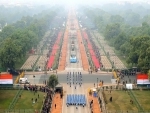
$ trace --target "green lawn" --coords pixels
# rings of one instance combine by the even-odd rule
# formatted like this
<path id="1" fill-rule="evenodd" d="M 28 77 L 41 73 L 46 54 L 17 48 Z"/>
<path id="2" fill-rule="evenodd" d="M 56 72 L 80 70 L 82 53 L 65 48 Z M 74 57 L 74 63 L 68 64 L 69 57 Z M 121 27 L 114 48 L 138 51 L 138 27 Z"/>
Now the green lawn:
<path id="1" fill-rule="evenodd" d="M 104 92 L 107 102 L 106 107 L 108 110 L 109 111 L 113 111 L 111 112 L 118 111 L 117 113 L 121 112 L 122 111 L 126 112 L 127 111 L 135 111 L 137 112 L 138 110 L 135 105 L 130 103 L 130 95 L 128 95 L 128 93 L 124 91 L 112 91 L 110 95 L 110 92 L 106 91 Z M 112 102 L 109 101 L 109 100 L 112 95 Z"/>
<path id="2" fill-rule="evenodd" d="M 45 93 L 38 91 L 34 96 L 34 92 L 29 91 L 25 90 L 24 90 L 21 95 L 21 98 L 19 98 L 15 106 L 14 107 L 15 110 L 16 108 L 15 112 L 18 109 L 22 109 L 24 113 L 24 109 L 30 109 L 30 112 L 33 112 L 36 108 L 36 110 L 40 110 L 42 106 L 42 102 L 44 98 L 45 101 L 44 96 L 45 95 L 46 97 L 46 93 Z M 4 110 L 8 109 L 9 106 L 16 94 L 17 94 L 18 90 L 0 90 L 0 113 L 3 113 Z M 37 102 L 35 103 L 33 103 L 31 99 L 33 98 L 35 100 L 37 97 Z M 39 97 L 38 99 L 38 95 L 39 93 Z"/>
<path id="3" fill-rule="evenodd" d="M 148 111 L 150 112 L 150 91 L 141 91 L 137 90 L 139 91 L 133 91 L 134 94 L 138 101 L 141 105 L 146 113 L 147 110 Z"/>
<path id="4" fill-rule="evenodd" d="M 0 109 L 6 109 L 10 106 L 9 105 L 18 91 L 19 90 L 0 90 Z"/>
<path id="5" fill-rule="evenodd" d="M 43 98 L 44 100 L 44 94 L 46 97 L 46 93 L 45 93 L 38 91 L 37 94 L 36 92 L 34 96 L 34 92 L 29 91 L 25 90 L 24 90 L 21 96 L 21 99 L 20 97 L 16 104 L 14 108 L 15 109 L 41 109 Z M 35 103 L 33 103 L 31 99 L 33 98 L 35 100 L 37 97 L 37 102 Z M 38 95 L 39 93 L 39 97 L 38 99 Z"/>

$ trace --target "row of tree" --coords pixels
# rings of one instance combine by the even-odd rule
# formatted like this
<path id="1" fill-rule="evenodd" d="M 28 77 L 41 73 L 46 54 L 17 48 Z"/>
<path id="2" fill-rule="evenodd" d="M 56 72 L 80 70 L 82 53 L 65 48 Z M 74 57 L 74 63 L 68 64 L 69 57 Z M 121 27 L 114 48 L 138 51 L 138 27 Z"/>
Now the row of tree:
<path id="1" fill-rule="evenodd" d="M 132 66 L 136 66 L 143 70 L 145 72 L 147 72 L 150 67 L 150 26 L 144 19 L 145 23 L 144 21 L 140 26 L 133 26 L 128 24 L 123 20 L 126 20 L 126 18 L 124 18 L 119 15 L 112 15 L 102 10 L 97 8 L 95 10 L 94 8 L 92 9 L 84 8 L 83 12 L 87 17 L 88 18 L 96 25 L 99 32 L 104 35 L 105 39 L 108 40 L 111 45 L 115 47 L 115 49 L 116 49 L 121 52 L 124 57 L 125 55 L 128 64 L 132 64 Z"/>
<path id="2" fill-rule="evenodd" d="M 0 34 L 0 41 L 1 39 L 0 46 L 0 63 L 2 68 L 3 66 L 3 69 L 11 68 L 15 68 L 16 64 L 20 62 L 25 58 L 27 51 L 29 51 L 32 47 L 36 47 L 38 43 L 42 38 L 45 33 L 49 28 L 50 24 L 52 20 L 56 15 L 57 14 L 56 11 L 48 10 L 50 11 L 43 12 L 39 14 L 32 17 L 26 16 L 28 17 L 25 17 L 13 24 L 9 25 L 3 29 L 3 30 Z"/>
<path id="3" fill-rule="evenodd" d="M 49 8 L 46 6 L 37 6 L 33 5 L 35 6 L 31 6 L 21 5 L 23 6 L 15 5 L 10 5 L 8 6 L 0 5 L 0 10 L 1 8 L 0 13 L 0 21 L 1 27 L 4 27 L 6 23 L 10 24 L 15 23 L 15 22 L 20 20 L 22 17 L 29 16 L 33 16 L 39 13 L 43 10 L 47 10 Z"/>

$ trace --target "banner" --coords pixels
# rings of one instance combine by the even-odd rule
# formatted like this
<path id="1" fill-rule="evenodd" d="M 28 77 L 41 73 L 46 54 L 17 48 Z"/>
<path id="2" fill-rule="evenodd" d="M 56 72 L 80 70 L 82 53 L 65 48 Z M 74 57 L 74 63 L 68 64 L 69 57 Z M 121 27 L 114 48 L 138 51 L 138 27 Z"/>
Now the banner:
<path id="1" fill-rule="evenodd" d="M 1 74 L 0 77 L 0 84 L 13 84 L 13 78 L 11 74 Z"/>
<path id="2" fill-rule="evenodd" d="M 148 75 L 146 74 L 138 74 L 137 77 L 137 84 L 150 84 L 150 82 L 148 78 Z"/>

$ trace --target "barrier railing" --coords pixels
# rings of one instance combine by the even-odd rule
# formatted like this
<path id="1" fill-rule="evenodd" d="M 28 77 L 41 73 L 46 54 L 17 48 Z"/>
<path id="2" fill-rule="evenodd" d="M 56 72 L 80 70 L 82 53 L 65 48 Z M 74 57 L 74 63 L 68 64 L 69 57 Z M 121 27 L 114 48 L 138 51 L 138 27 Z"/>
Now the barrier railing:
<path id="1" fill-rule="evenodd" d="M 106 112 L 109 113 L 137 113 L 136 111 L 130 110 L 123 111 L 121 110 L 110 110 Z M 148 112 L 138 112 L 139 113 L 150 113 L 150 111 L 146 111 Z"/>
<path id="2" fill-rule="evenodd" d="M 97 89 L 98 93 L 98 99 L 100 96 L 101 102 L 100 101 L 99 99 L 99 103 L 102 103 L 101 104 L 100 106 L 103 113 L 149 113 L 150 111 L 145 111 L 138 100 L 135 96 L 133 91 L 131 90 L 127 90 L 124 85 L 120 84 L 122 85 L 116 85 L 104 86 L 100 87 Z M 110 90 L 119 90 L 117 91 L 122 90 L 126 90 L 130 96 L 131 98 L 134 102 L 138 110 L 139 111 L 125 110 L 127 111 L 123 110 L 122 111 L 120 110 L 110 110 L 106 109 L 105 105 L 106 101 L 105 103 L 105 98 L 102 92 L 105 90 L 107 91 Z M 133 90 L 140 90 L 140 88 L 135 85 L 133 85 Z M 149 90 L 148 87 L 147 90 Z"/>
<path id="3" fill-rule="evenodd" d="M 23 91 L 23 88 L 20 87 L 17 93 L 10 104 L 8 108 L 9 113 L 10 112 L 10 110 L 11 112 L 14 107 L 19 97 Z"/>
<path id="4" fill-rule="evenodd" d="M 102 88 L 98 89 L 98 99 L 99 105 L 101 109 L 101 112 L 106 113 L 106 104 L 102 93 L 102 89 L 100 89 Z"/>
<path id="5" fill-rule="evenodd" d="M 37 109 L 39 110 L 31 109 L 14 109 L 10 111 L 9 111 L 5 109 L 0 109 L 0 113 L 41 113 L 41 110 Z"/>
<path id="6" fill-rule="evenodd" d="M 0 86 L 0 90 L 20 90 L 18 89 L 23 88 L 19 85 L 21 84 L 16 84 L 12 86 Z"/>
<path id="7" fill-rule="evenodd" d="M 144 109 L 142 107 L 133 93 L 132 90 L 128 90 L 128 92 L 130 95 L 130 96 L 134 101 L 135 102 L 139 112 L 143 112 L 144 113 Z"/>

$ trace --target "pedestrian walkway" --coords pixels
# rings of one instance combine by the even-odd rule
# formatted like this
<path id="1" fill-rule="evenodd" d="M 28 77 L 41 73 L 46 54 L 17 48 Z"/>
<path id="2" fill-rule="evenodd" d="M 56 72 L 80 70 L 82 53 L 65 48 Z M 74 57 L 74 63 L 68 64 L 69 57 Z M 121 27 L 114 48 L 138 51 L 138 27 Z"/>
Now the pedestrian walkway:
<path id="1" fill-rule="evenodd" d="M 91 108 L 93 112 L 91 113 L 101 113 L 101 110 L 98 102 L 98 98 L 96 97 L 90 96 L 89 94 L 88 99 L 90 103 L 93 99 L 93 103 Z"/>
<path id="2" fill-rule="evenodd" d="M 58 70 L 59 71 L 65 70 L 66 64 L 66 57 L 68 49 L 67 47 L 68 41 L 68 31 L 67 28 L 64 34 L 64 37 L 62 46 L 61 51 L 59 63 Z"/>
<path id="3" fill-rule="evenodd" d="M 56 93 L 53 98 L 52 104 L 52 108 L 50 113 L 61 113 L 62 111 L 62 105 L 63 99 L 61 98 L 59 93 Z M 55 105 L 56 105 L 56 106 L 55 107 Z"/>

